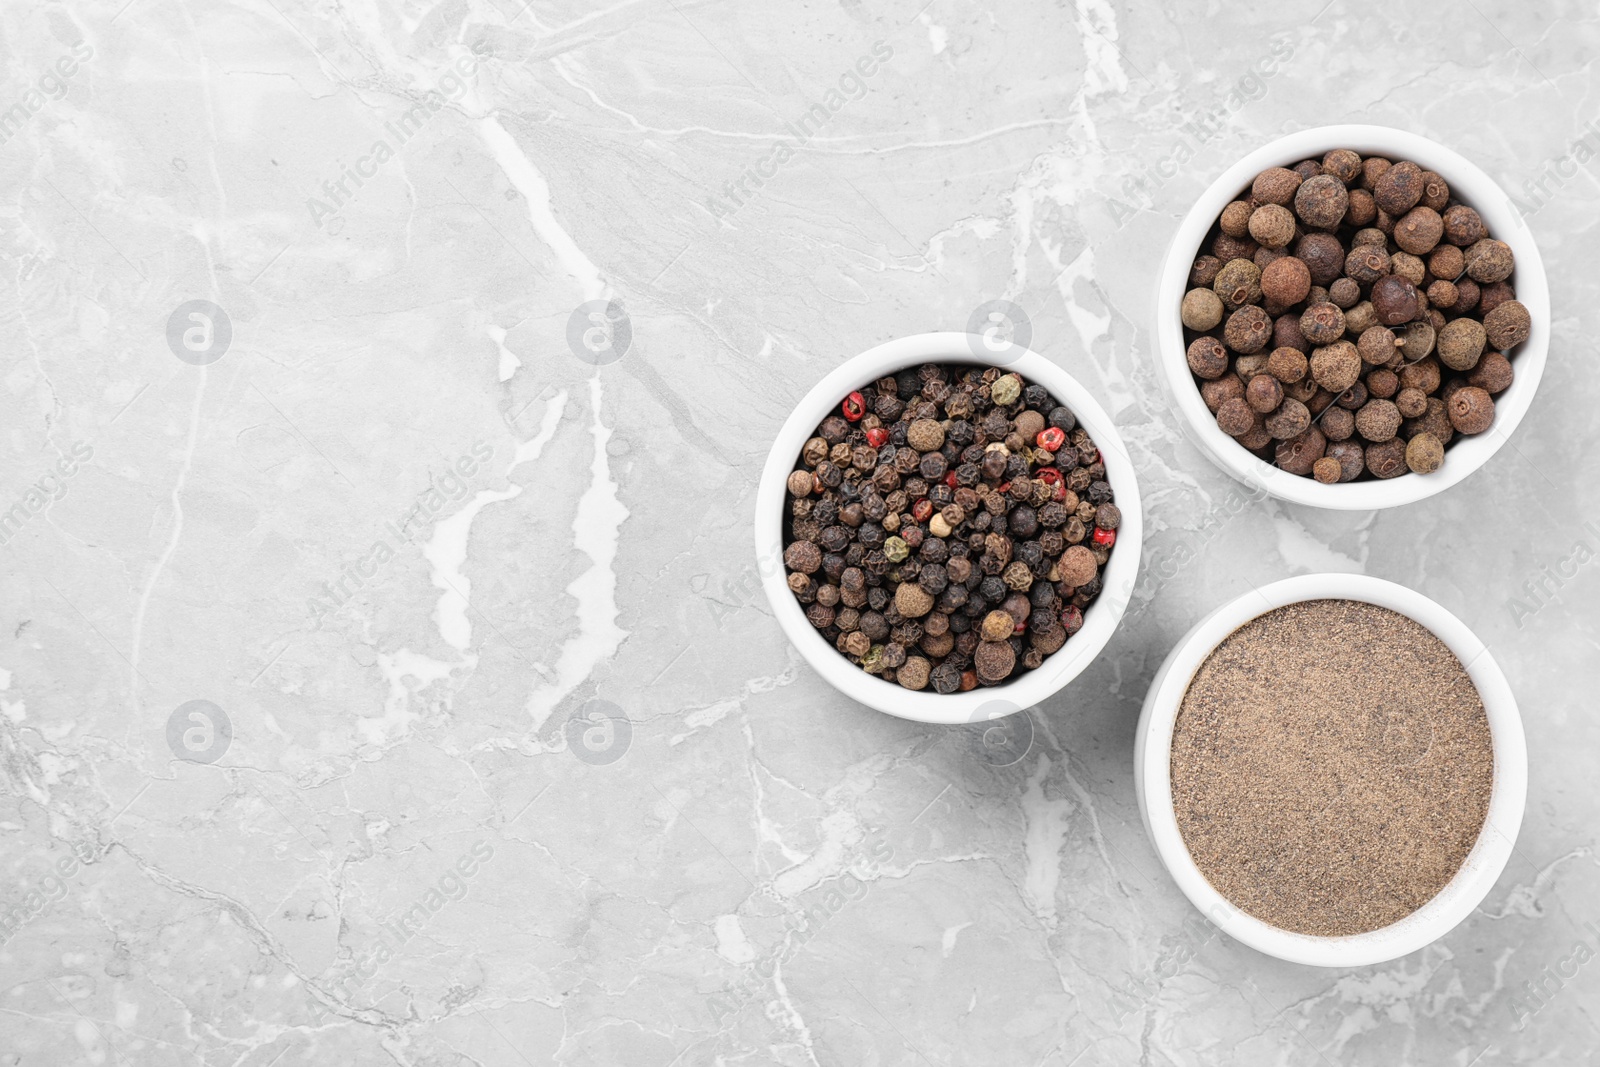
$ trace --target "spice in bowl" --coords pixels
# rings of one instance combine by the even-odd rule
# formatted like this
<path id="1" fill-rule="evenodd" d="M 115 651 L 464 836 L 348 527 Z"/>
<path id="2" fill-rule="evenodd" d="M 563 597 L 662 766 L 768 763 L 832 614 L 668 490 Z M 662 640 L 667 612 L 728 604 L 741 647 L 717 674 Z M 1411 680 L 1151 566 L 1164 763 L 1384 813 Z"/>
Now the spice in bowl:
<path id="1" fill-rule="evenodd" d="M 812 625 L 847 658 L 867 672 L 910 689 L 952 693 L 1001 684 L 1039 666 L 1082 628 L 1085 612 L 1096 597 L 1122 521 L 1100 451 L 1073 414 L 1043 387 L 996 367 L 932 363 L 901 370 L 845 397 L 805 444 L 787 484 L 784 558 L 788 584 Z"/>
<path id="2" fill-rule="evenodd" d="M 1173 809 L 1187 850 L 1210 885 L 1241 910 L 1279 929 L 1330 938 L 1365 933 L 1390 925 L 1428 903 L 1459 870 L 1483 827 L 1495 772 L 1488 719 L 1478 692 L 1458 658 L 1436 635 L 1405 615 L 1363 601 L 1313 600 L 1287 605 L 1251 620 L 1220 643 L 1192 677 L 1178 712 L 1170 750 Z"/>
<path id="3" fill-rule="evenodd" d="M 1494 421 L 1495 397 L 1513 381 L 1512 356 L 1534 325 L 1511 285 L 1515 259 L 1509 246 L 1491 236 L 1476 209 L 1455 199 L 1445 178 L 1416 164 L 1336 148 L 1321 159 L 1265 170 L 1223 210 L 1192 270 L 1180 310 L 1189 369 L 1219 428 L 1267 463 L 1326 484 L 1429 473 L 1441 467 L 1453 438 L 1486 432 Z"/>

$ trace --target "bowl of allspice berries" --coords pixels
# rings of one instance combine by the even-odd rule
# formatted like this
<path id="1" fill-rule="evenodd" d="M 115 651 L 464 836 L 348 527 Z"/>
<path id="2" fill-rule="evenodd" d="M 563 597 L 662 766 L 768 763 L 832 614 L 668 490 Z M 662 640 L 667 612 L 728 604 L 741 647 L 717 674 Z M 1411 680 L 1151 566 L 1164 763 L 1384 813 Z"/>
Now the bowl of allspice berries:
<path id="1" fill-rule="evenodd" d="M 1053 695 L 1084 670 L 1108 642 L 1129 602 L 1139 567 L 1143 523 L 1133 465 L 1112 420 L 1081 384 L 1046 358 L 1024 347 L 952 332 L 923 334 L 888 342 L 843 362 L 802 398 L 777 435 L 758 488 L 755 528 L 758 565 L 768 600 L 788 638 L 817 672 L 848 697 L 900 718 L 943 724 L 975 723 L 1019 712 Z"/>
<path id="2" fill-rule="evenodd" d="M 1416 501 L 1448 488 L 1487 462 L 1526 414 L 1542 375 L 1549 339 L 1549 298 L 1545 274 L 1530 229 L 1495 182 L 1461 155 L 1424 137 L 1383 126 L 1348 125 L 1317 128 L 1283 137 L 1246 156 L 1212 183 L 1182 222 L 1163 268 L 1158 305 L 1159 361 L 1188 427 L 1206 454 L 1229 474 L 1284 500 L 1337 509 L 1377 509 Z"/>

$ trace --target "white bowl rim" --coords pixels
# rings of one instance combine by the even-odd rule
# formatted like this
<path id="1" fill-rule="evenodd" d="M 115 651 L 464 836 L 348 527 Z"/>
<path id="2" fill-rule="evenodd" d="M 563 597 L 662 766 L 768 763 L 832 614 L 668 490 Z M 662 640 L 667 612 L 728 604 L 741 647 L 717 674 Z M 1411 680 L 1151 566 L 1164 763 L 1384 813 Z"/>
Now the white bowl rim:
<path id="1" fill-rule="evenodd" d="M 779 431 L 769 453 L 758 488 L 754 528 L 758 572 L 774 615 L 790 641 L 822 677 L 849 698 L 894 716 L 927 723 L 956 724 L 991 720 L 1035 706 L 1060 690 L 1091 664 L 1109 641 L 1131 599 L 1141 558 L 1142 511 L 1134 467 L 1122 438 L 1108 413 L 1074 377 L 1034 350 L 961 332 L 934 332 L 903 337 L 876 346 L 849 359 L 828 373 L 797 403 Z M 1102 594 L 1084 611 L 1084 626 L 1039 667 L 1006 684 L 950 694 L 911 690 L 868 674 L 850 662 L 810 624 L 788 586 L 782 561 L 783 515 L 787 477 L 815 426 L 849 393 L 901 368 L 927 362 L 1000 365 L 1045 388 L 1072 411 L 1100 448 L 1121 517 L 1117 540 L 1104 572 Z"/>
<path id="2" fill-rule="evenodd" d="M 1483 642 L 1455 615 L 1418 591 L 1371 576 L 1321 572 L 1284 579 L 1240 595 L 1210 613 L 1181 638 L 1159 670 L 1146 697 L 1136 735 L 1136 789 L 1146 829 L 1159 856 L 1188 899 L 1224 933 L 1268 955 L 1293 962 L 1323 967 L 1354 967 L 1384 962 L 1417 950 L 1450 932 L 1482 902 L 1511 856 L 1525 809 L 1527 780 L 1526 744 L 1519 711 L 1509 684 Z M 1392 925 L 1367 933 L 1343 937 L 1322 937 L 1286 931 L 1243 913 L 1213 888 L 1198 869 L 1184 843 L 1173 809 L 1170 772 L 1171 739 L 1178 710 L 1193 674 L 1221 641 L 1251 619 L 1286 604 L 1319 599 L 1357 600 L 1385 607 L 1411 618 L 1439 637 L 1460 658 L 1482 699 L 1490 727 L 1495 769 L 1484 828 L 1456 875 L 1427 904 Z"/>
<path id="3" fill-rule="evenodd" d="M 1551 325 L 1548 283 L 1532 230 L 1501 187 L 1475 164 L 1448 147 L 1409 131 L 1376 125 L 1350 124 L 1311 128 L 1280 137 L 1242 157 L 1208 186 L 1181 221 L 1162 265 L 1156 305 L 1156 360 L 1187 426 L 1205 454 L 1229 475 L 1285 501 L 1338 510 L 1373 510 L 1412 503 L 1448 489 L 1482 467 L 1508 439 L 1530 409 L 1547 361 Z M 1444 176 L 1456 196 L 1480 212 L 1491 235 L 1511 246 L 1515 259 L 1514 283 L 1518 298 L 1529 310 L 1533 325 L 1529 337 L 1516 351 L 1514 384 L 1496 398 L 1495 422 L 1486 433 L 1452 442 L 1442 468 L 1428 475 L 1408 473 L 1389 480 L 1323 485 L 1310 478 L 1290 475 L 1253 455 L 1221 431 L 1200 396 L 1187 365 L 1179 307 L 1188 286 L 1188 272 L 1203 239 L 1223 209 L 1261 170 L 1321 156 L 1336 146 L 1413 161 Z"/>

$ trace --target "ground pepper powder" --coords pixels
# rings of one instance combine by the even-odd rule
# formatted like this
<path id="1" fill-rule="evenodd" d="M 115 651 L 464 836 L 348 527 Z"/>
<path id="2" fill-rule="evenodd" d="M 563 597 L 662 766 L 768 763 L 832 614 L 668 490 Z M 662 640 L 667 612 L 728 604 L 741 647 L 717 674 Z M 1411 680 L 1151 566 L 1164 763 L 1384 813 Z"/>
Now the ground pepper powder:
<path id="1" fill-rule="evenodd" d="M 1348 936 L 1388 926 L 1424 905 L 1454 876 L 1477 839 L 1486 814 L 1494 772 L 1489 726 L 1480 696 L 1457 657 L 1429 629 L 1389 609 L 1345 599 L 1290 604 L 1253 619 L 1225 639 L 1196 672 L 1180 706 L 1171 745 L 1173 808 L 1187 848 L 1206 879 L 1240 910 L 1279 928 L 1318 936 Z"/>

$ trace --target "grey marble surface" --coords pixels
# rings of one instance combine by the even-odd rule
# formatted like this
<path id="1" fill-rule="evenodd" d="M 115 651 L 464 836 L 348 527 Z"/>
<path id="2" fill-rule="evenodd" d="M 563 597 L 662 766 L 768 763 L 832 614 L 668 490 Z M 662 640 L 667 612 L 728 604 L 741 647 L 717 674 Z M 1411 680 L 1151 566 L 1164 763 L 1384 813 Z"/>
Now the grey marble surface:
<path id="1" fill-rule="evenodd" d="M 738 4 L 725 0 L 351 2 L 115 0 L 5 5 L 0 160 L 5 535 L 0 550 L 0 1064 L 566 1064 L 1597 1064 L 1600 914 L 1595 777 L 1599 551 L 1597 170 L 1562 158 L 1600 150 L 1599 26 L 1592 6 L 1325 4 L 930 3 Z M 1095 667 L 1026 718 L 1021 758 L 999 766 L 966 733 L 896 721 L 842 699 L 796 657 L 757 590 L 750 530 L 757 472 L 790 403 L 845 356 L 906 333 L 958 328 L 991 298 L 1025 309 L 1037 349 L 1085 381 L 1114 415 L 1138 464 L 1147 508 L 1146 577 L 1128 617 Z M 1442 497 L 1384 514 L 1337 514 L 1249 501 L 1178 433 L 1152 370 L 1153 275 L 1178 217 L 1213 174 L 1276 133 L 1342 120 L 1414 128 L 1463 151 L 1527 204 L 1551 274 L 1555 340 L 1534 412 L 1490 466 Z M 1264 579 L 1326 569 L 1360 570 L 1420 588 L 1485 638 L 1522 701 L 1533 775 L 1514 860 L 1476 914 L 1437 944 L 1395 963 L 1339 973 L 1278 963 L 1213 933 L 1166 878 L 1140 828 L 1130 772 L 1133 722 L 1155 665 L 1199 615 Z M 576 309 L 618 301 L 628 322 L 575 321 L 615 340 L 603 366 L 568 344 Z"/>

